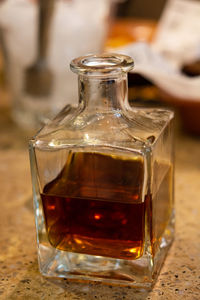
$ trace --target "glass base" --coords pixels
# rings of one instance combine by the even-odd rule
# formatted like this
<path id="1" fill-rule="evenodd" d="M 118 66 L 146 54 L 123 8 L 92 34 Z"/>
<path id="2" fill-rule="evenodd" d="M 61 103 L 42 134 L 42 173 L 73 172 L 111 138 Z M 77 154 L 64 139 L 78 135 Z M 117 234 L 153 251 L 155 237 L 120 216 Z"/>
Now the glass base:
<path id="1" fill-rule="evenodd" d="M 143 288 L 150 289 L 153 285 L 158 275 L 167 253 L 173 241 L 173 229 L 170 225 L 170 231 L 169 226 L 162 238 L 159 246 L 154 257 L 147 251 L 141 258 L 134 260 L 113 259 L 115 258 L 98 256 L 62 251 L 52 247 L 47 243 L 40 244 L 38 250 L 40 271 L 44 276 L 51 277 L 72 279 L 81 282 L 89 282 L 93 281 L 100 282 L 111 285 L 126 286 L 131 286 L 137 288 Z"/>

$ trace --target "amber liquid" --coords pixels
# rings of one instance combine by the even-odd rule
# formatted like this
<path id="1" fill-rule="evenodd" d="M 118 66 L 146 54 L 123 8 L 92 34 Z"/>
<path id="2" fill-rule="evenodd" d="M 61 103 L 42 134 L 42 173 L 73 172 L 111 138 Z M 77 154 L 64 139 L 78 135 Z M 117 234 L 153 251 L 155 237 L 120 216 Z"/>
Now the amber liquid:
<path id="1" fill-rule="evenodd" d="M 152 192 L 151 199 L 150 209 L 151 221 L 152 229 L 151 227 L 152 247 L 152 253 L 154 256 L 159 246 L 164 233 L 164 231 L 167 235 L 171 235 L 167 228 L 170 221 L 172 215 L 173 205 L 173 189 L 172 185 L 173 177 L 173 171 L 172 166 L 162 163 L 155 163 L 154 168 L 154 175 L 153 182 L 155 187 Z"/>
<path id="2" fill-rule="evenodd" d="M 52 181 L 45 186 L 41 194 L 48 238 L 51 245 L 56 248 L 65 251 L 111 257 L 125 259 L 135 259 L 140 257 L 143 252 L 144 238 L 144 217 L 145 205 L 141 198 L 144 172 L 142 159 L 136 158 L 129 158 L 120 156 L 106 155 L 102 153 L 77 152 L 71 153 L 68 156 L 66 163 L 60 174 Z"/>

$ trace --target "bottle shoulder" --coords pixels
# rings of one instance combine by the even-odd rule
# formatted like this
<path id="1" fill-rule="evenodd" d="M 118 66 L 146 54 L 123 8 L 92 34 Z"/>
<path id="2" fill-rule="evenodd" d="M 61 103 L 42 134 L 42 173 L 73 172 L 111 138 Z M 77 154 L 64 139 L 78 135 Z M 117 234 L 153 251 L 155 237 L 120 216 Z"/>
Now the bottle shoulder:
<path id="1" fill-rule="evenodd" d="M 101 145 L 110 145 L 113 147 L 118 147 L 142 148 L 147 147 L 155 143 L 161 133 L 173 118 L 173 112 L 165 109 L 139 109 L 141 108 L 123 110 L 101 111 L 96 110 L 91 111 L 85 110 L 80 107 L 74 108 L 68 105 L 60 113 L 55 119 L 44 127 L 35 137 L 32 141 L 36 147 L 60 148 L 74 146 L 83 146 L 92 145 L 96 146 Z"/>

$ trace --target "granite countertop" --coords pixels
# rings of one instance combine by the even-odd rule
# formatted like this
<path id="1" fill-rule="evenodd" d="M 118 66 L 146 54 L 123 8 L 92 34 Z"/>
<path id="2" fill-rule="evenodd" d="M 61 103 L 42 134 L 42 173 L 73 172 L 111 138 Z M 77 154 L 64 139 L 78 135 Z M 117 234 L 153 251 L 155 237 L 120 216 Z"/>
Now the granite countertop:
<path id="1" fill-rule="evenodd" d="M 200 180 L 200 138 L 178 134 L 176 140 L 176 161 L 175 184 L 176 218 L 176 236 L 155 286 L 152 291 L 139 291 L 132 288 L 107 286 L 100 284 L 83 284 L 60 280 L 47 279 L 41 276 L 38 270 L 35 228 L 32 205 L 32 196 L 27 141 L 27 135 L 17 128 L 11 119 L 7 105 L 0 107 L 0 189 L 1 193 L 0 202 L 0 226 L 1 230 L 0 239 L 0 299 L 53 299 L 86 300 L 101 299 L 105 300 L 162 299 L 200 299 L 200 293 Z"/>

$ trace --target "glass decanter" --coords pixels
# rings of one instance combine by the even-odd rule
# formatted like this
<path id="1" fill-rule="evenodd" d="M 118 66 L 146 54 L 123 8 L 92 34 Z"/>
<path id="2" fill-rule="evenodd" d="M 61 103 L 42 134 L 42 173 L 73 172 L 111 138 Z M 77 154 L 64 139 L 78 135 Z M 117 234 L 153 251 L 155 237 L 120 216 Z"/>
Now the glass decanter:
<path id="1" fill-rule="evenodd" d="M 70 62 L 72 71 L 78 74 L 79 98 L 79 105 L 76 109 L 68 105 L 30 141 L 30 153 L 38 249 L 39 265 L 41 273 L 46 276 L 63 277 L 74 279 L 100 281 L 114 284 L 150 287 L 153 283 L 158 273 L 173 239 L 174 233 L 173 174 L 173 112 L 165 109 L 157 109 L 131 108 L 128 102 L 127 73 L 133 66 L 133 60 L 128 56 L 113 54 L 82 56 Z"/>

